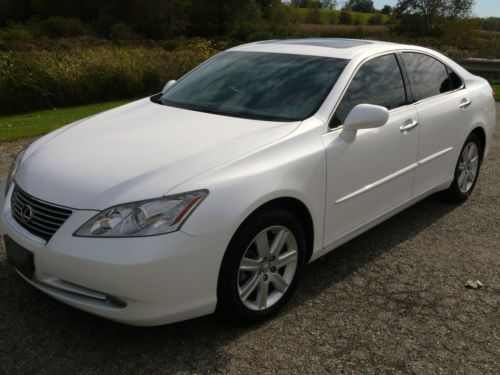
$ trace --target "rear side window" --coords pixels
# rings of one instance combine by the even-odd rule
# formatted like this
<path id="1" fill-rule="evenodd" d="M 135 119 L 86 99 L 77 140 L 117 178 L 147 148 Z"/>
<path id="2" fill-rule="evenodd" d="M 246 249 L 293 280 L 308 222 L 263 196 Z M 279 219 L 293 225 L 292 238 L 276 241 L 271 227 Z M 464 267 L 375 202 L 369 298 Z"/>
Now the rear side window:
<path id="1" fill-rule="evenodd" d="M 342 125 L 350 111 L 358 104 L 371 104 L 383 106 L 389 109 L 393 109 L 401 106 L 407 103 L 406 93 L 400 68 L 397 60 L 395 54 L 390 54 L 370 60 L 363 65 L 355 75 L 339 105 L 330 124 L 331 129 Z"/>
<path id="2" fill-rule="evenodd" d="M 464 84 L 461 78 L 453 71 L 449 68 L 447 66 L 447 69 L 450 81 L 451 90 L 456 90 L 462 88 Z"/>
<path id="3" fill-rule="evenodd" d="M 459 76 L 448 68 L 441 62 L 427 55 L 416 53 L 411 53 L 405 52 L 403 57 L 412 86 L 413 95 L 416 101 L 428 98 L 450 91 L 460 88 L 462 86 L 462 82 Z"/>

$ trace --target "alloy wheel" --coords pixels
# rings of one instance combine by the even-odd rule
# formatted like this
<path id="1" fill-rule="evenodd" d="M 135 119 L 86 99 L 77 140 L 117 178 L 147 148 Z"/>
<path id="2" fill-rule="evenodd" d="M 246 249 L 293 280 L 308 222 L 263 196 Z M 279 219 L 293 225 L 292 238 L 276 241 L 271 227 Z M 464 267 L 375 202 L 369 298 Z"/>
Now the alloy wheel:
<path id="1" fill-rule="evenodd" d="M 298 253 L 297 240 L 291 231 L 283 226 L 271 226 L 260 232 L 251 242 L 244 253 L 238 269 L 237 286 L 240 299 L 247 308 L 257 311 L 264 310 L 278 302 L 285 294 L 295 275 L 298 261 Z"/>
<path id="2" fill-rule="evenodd" d="M 478 172 L 479 166 L 479 151 L 477 146 L 475 142 L 469 142 L 464 148 L 461 155 L 458 167 L 458 180 L 457 180 L 460 191 L 464 194 L 468 193 L 473 186 Z"/>

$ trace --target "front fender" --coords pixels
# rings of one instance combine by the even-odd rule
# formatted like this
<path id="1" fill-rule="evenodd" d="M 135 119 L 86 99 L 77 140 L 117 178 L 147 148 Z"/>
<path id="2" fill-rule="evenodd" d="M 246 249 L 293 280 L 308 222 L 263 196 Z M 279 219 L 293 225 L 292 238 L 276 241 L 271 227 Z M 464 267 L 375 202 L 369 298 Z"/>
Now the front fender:
<path id="1" fill-rule="evenodd" d="M 315 233 L 313 251 L 322 247 L 324 218 L 325 214 L 326 160 L 324 146 L 321 140 L 321 126 L 312 126 L 312 124 L 304 124 L 295 132 L 281 140 L 256 151 L 251 154 L 206 173 L 176 187 L 170 194 L 178 192 L 205 188 L 210 191 L 209 195 L 195 211 L 183 226 L 182 231 L 191 235 L 200 235 L 229 227 L 227 232 L 232 236 L 244 220 L 254 211 L 269 201 L 279 198 L 288 197 L 297 199 L 305 205 L 311 214 Z M 313 125 L 318 125 L 316 120 Z"/>

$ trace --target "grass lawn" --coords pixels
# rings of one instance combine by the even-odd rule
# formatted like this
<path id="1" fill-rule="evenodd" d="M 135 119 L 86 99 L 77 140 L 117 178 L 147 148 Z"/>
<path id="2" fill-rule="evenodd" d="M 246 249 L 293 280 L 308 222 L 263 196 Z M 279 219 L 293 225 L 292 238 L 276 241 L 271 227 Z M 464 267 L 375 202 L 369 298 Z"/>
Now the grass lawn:
<path id="1" fill-rule="evenodd" d="M 122 100 L 120 101 L 115 101 L 69 108 L 60 108 L 18 115 L 0 117 L 0 142 L 5 141 L 9 141 L 21 138 L 35 136 L 47 133 L 60 127 L 75 121 L 95 114 L 130 102 L 130 100 Z"/>
<path id="2" fill-rule="evenodd" d="M 500 101 L 500 85 L 493 85 L 493 88 L 496 94 L 496 100 L 499 101 Z"/>

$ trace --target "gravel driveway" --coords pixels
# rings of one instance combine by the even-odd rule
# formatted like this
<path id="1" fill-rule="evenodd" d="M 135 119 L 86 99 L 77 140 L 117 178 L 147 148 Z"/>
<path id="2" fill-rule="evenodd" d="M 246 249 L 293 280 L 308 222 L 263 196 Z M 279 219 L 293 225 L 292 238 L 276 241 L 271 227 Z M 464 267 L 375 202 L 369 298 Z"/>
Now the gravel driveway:
<path id="1" fill-rule="evenodd" d="M 276 318 L 262 325 L 241 328 L 207 317 L 164 327 L 136 328 L 113 323 L 85 314 L 55 301 L 26 284 L 5 262 L 4 252 L 0 248 L 0 374 L 40 373 L 44 374 L 97 373 L 171 374 L 178 373 L 412 373 L 420 374 L 449 373 L 479 374 L 500 372 L 500 136 L 497 130 L 493 148 L 483 168 L 478 185 L 471 199 L 461 206 L 450 205 L 433 196 L 410 208 L 307 267 L 303 280 L 291 304 Z M 0 143 L 0 180 L 4 179 L 11 158 L 24 142 Z M 479 279 L 486 286 L 476 290 L 464 288 L 467 279 Z"/>

